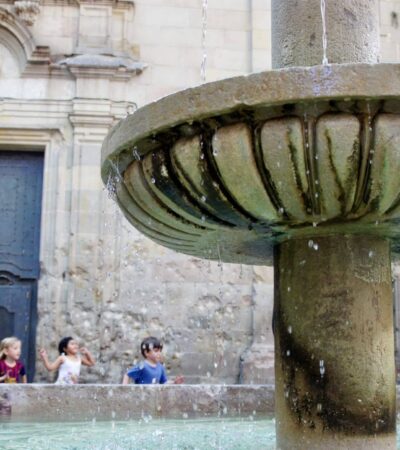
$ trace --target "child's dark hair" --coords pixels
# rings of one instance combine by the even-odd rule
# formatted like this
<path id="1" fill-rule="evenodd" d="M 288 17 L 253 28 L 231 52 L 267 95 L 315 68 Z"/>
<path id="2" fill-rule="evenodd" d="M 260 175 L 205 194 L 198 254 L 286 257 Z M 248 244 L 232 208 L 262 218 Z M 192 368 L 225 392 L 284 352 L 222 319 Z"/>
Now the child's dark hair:
<path id="1" fill-rule="evenodd" d="M 60 354 L 66 353 L 65 352 L 65 350 L 68 345 L 68 344 L 72 339 L 73 341 L 73 337 L 68 336 L 70 337 L 65 337 L 61 339 L 58 345 L 58 350 Z"/>
<path id="2" fill-rule="evenodd" d="M 159 339 L 151 336 L 144 339 L 141 344 L 141 352 L 144 358 L 146 357 L 145 352 L 149 352 L 153 349 L 158 349 L 162 350 L 163 346 L 163 345 Z"/>

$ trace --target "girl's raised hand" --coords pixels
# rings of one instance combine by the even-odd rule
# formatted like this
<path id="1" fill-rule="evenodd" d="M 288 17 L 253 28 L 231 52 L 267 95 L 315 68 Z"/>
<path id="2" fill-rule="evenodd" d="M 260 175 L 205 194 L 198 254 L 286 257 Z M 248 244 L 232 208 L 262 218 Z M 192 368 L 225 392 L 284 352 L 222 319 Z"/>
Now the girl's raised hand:
<path id="1" fill-rule="evenodd" d="M 175 384 L 183 384 L 184 382 L 184 377 L 181 375 L 180 375 L 176 377 L 175 378 L 173 382 Z"/>
<path id="2" fill-rule="evenodd" d="M 83 364 L 90 367 L 94 365 L 95 363 L 95 361 L 93 357 L 87 348 L 83 347 L 80 350 L 80 352 L 82 356 L 82 364 Z"/>
<path id="3" fill-rule="evenodd" d="M 42 348 L 42 349 L 39 350 L 39 354 L 42 359 L 47 358 L 47 352 L 46 350 Z"/>

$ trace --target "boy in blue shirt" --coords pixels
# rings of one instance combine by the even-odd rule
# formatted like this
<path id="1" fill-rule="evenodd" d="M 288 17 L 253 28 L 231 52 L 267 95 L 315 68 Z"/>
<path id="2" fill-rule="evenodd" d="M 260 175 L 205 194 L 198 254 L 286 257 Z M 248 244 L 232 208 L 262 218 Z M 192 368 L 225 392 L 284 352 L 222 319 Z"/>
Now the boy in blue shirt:
<path id="1" fill-rule="evenodd" d="M 168 380 L 164 366 L 161 364 L 162 356 L 161 352 L 163 347 L 162 343 L 156 337 L 146 337 L 141 344 L 141 352 L 144 358 L 144 361 L 130 368 L 124 376 L 122 384 L 129 384 L 131 378 L 135 384 L 165 384 Z M 182 376 L 178 376 L 174 381 L 175 384 L 180 384 L 184 381 Z"/>

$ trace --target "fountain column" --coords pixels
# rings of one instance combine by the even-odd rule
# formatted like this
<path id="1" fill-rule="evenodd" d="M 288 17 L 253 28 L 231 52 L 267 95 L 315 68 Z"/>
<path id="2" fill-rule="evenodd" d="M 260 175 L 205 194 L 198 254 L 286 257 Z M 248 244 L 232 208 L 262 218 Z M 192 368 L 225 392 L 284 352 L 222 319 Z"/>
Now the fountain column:
<path id="1" fill-rule="evenodd" d="M 395 408 L 395 382 L 393 317 L 389 242 L 375 237 L 348 236 L 305 239 L 284 242 L 276 248 L 275 267 L 276 272 L 275 295 L 276 403 L 278 449 L 394 449 L 396 417 Z"/>
<path id="2" fill-rule="evenodd" d="M 321 13 L 321 5 L 323 0 L 304 0 L 300 1 L 290 0 L 285 1 L 277 0 L 272 0 L 272 65 L 274 69 L 297 66 L 311 66 L 321 64 L 323 59 L 323 23 Z M 331 0 L 325 0 L 325 20 L 328 43 L 327 48 L 327 56 L 329 63 L 378 63 L 379 47 L 379 29 L 378 0 L 347 0 L 339 3 Z"/>
<path id="3" fill-rule="evenodd" d="M 277 442 L 279 449 L 395 449 L 396 409 L 393 321 L 390 255 L 390 243 L 382 238 L 353 235 L 315 238 L 317 231 L 312 239 L 293 239 L 278 245 L 275 250 L 275 359 Z M 272 0 L 272 39 L 274 68 L 319 65 L 323 60 L 321 0 L 289 1 Z M 352 0 L 341 6 L 331 1 L 326 2 L 325 18 L 328 43 L 326 55 L 330 63 L 377 63 L 379 49 L 378 4 L 377 0 Z"/>

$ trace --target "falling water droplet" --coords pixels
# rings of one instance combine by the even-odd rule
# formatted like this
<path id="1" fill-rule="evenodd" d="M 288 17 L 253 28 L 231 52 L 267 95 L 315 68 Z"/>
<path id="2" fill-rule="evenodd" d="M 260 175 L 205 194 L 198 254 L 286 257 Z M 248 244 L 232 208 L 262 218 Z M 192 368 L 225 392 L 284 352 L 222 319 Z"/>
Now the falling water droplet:
<path id="1" fill-rule="evenodd" d="M 321 377 L 323 377 L 325 372 L 324 360 L 320 360 L 319 363 L 319 365 Z"/>
<path id="2" fill-rule="evenodd" d="M 133 151 L 132 153 L 134 158 L 139 161 L 140 161 L 140 154 L 139 154 L 137 146 L 134 146 Z"/>

